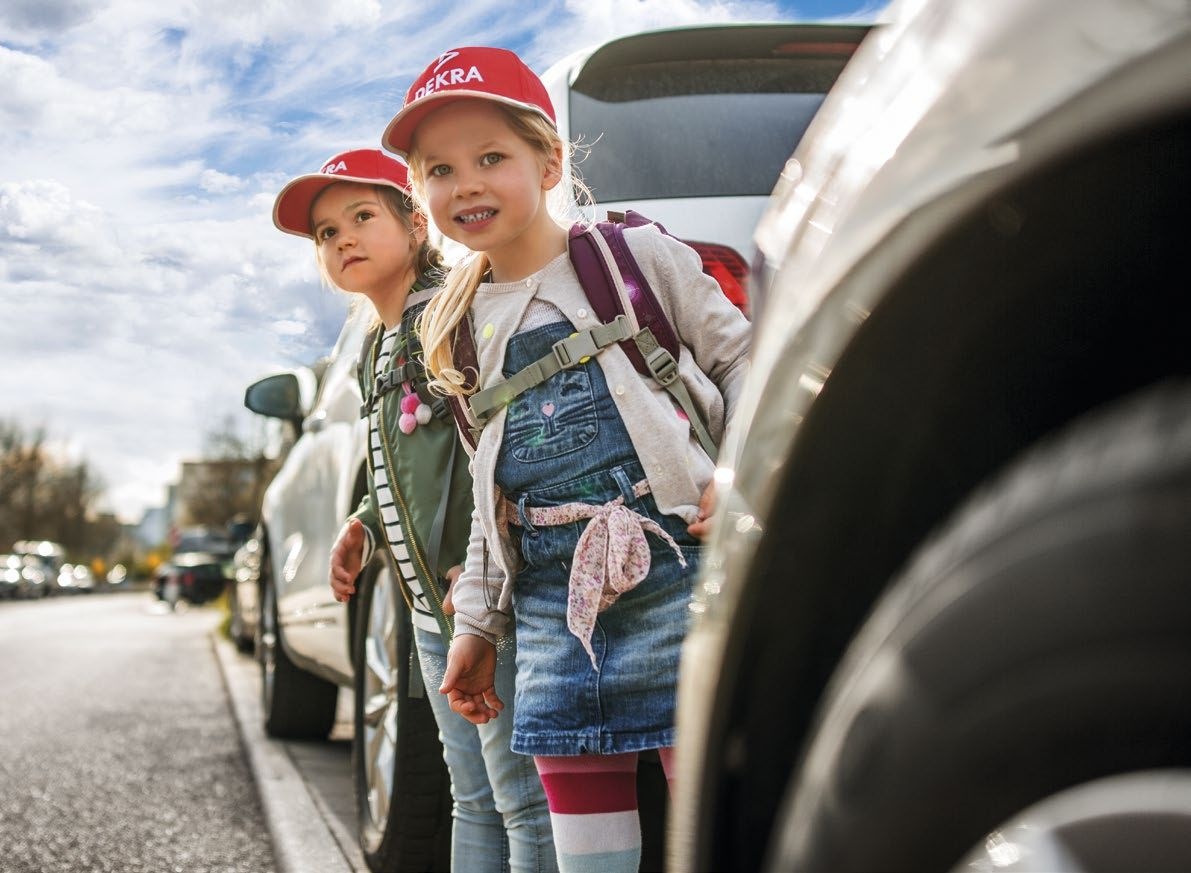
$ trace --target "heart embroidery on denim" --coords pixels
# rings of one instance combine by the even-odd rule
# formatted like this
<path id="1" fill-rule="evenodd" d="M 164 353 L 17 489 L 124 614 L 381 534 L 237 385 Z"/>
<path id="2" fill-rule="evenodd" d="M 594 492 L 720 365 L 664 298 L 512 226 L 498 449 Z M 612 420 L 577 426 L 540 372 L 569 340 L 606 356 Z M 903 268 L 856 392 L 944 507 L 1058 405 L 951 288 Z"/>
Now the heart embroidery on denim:
<path id="1" fill-rule="evenodd" d="M 544 415 L 548 417 L 552 416 L 555 411 L 555 404 L 552 402 L 548 402 L 542 405 L 541 410 Z"/>

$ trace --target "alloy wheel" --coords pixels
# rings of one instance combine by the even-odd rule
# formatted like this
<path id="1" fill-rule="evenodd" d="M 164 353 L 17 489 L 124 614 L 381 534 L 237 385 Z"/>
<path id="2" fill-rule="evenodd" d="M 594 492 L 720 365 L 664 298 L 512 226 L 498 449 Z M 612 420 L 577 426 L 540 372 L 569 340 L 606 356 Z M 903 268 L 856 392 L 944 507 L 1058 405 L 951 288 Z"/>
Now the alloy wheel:
<path id="1" fill-rule="evenodd" d="M 369 815 L 376 826 L 383 828 L 388 818 L 396 753 L 398 708 L 396 651 L 397 619 L 391 570 L 386 566 L 377 573 L 365 629 L 363 676 L 363 745 Z"/>

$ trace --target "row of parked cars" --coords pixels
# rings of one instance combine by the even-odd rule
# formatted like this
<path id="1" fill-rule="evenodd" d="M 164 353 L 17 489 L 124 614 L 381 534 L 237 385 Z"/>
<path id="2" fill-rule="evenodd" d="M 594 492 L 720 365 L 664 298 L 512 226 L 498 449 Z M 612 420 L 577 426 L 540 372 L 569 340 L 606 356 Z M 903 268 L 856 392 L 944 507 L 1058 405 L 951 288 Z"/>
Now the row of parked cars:
<path id="1" fill-rule="evenodd" d="M 97 581 L 89 566 L 65 561 L 65 551 L 60 544 L 49 541 L 17 541 L 8 553 L 0 554 L 0 599 L 36 599 L 54 594 L 89 593 L 97 587 Z"/>
<path id="2" fill-rule="evenodd" d="M 1191 843 L 1191 611 L 1184 605 L 1191 564 L 1191 334 L 1179 303 L 1191 281 L 1185 241 L 1191 238 L 1191 12 L 1185 2 L 920 0 L 894 3 L 880 27 L 780 25 L 697 28 L 628 36 L 571 58 L 545 75 L 564 131 L 598 143 L 582 171 L 605 209 L 637 209 L 704 249 L 707 269 L 748 308 L 756 326 L 751 377 L 721 454 L 719 509 L 696 591 L 679 692 L 679 774 L 665 832 L 669 870 L 1188 869 Z M 247 406 L 289 423 L 297 440 L 266 495 L 260 530 L 237 554 L 234 634 L 260 658 L 266 730 L 276 737 L 324 737 L 333 723 L 338 687 L 355 689 L 355 773 L 362 849 L 371 869 L 445 869 L 450 797 L 424 690 L 411 666 L 408 615 L 381 557 L 366 569 L 350 604 L 335 603 L 326 582 L 330 543 L 365 489 L 364 436 L 354 369 L 368 316 L 356 312 L 322 367 L 270 376 L 247 389 Z"/>

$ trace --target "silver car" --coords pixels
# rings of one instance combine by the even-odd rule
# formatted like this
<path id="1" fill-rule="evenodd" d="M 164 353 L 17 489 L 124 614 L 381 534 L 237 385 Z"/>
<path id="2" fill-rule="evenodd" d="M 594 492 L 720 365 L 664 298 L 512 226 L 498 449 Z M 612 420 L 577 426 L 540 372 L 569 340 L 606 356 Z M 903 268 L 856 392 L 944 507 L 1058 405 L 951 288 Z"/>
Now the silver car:
<path id="1" fill-rule="evenodd" d="M 895 3 L 855 56 L 789 161 L 757 231 L 756 336 L 750 378 L 721 456 L 719 510 L 699 583 L 681 669 L 677 795 L 672 816 L 673 870 L 1186 869 L 1191 866 L 1187 790 L 1191 760 L 1191 526 L 1191 330 L 1181 314 L 1191 282 L 1191 8 L 1185 0 L 908 0 Z"/>
<path id="2" fill-rule="evenodd" d="M 330 550 L 346 517 L 355 509 L 367 488 L 365 448 L 367 432 L 356 375 L 359 352 L 373 317 L 370 306 L 359 306 L 348 316 L 333 350 L 316 368 L 270 375 L 248 386 L 244 404 L 255 412 L 283 420 L 297 435 L 264 495 L 255 551 L 241 553 L 235 589 L 256 629 L 254 647 L 261 666 L 265 732 L 281 738 L 326 738 L 335 723 L 339 687 L 352 689 L 354 737 L 352 766 L 361 852 L 371 869 L 445 869 L 449 862 L 451 797 L 437 729 L 415 661 L 407 609 L 380 550 L 362 574 L 350 603 L 335 602 L 328 580 Z M 242 647 L 250 648 L 240 626 Z"/>

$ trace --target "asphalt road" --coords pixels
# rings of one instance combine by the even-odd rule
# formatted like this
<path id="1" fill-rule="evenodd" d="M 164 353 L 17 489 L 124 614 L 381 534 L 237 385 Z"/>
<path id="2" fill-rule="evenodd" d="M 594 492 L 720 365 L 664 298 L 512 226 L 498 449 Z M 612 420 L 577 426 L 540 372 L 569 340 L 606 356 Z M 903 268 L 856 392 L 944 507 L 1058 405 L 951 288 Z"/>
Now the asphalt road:
<path id="1" fill-rule="evenodd" d="M 0 871 L 7 873 L 57 873 L 61 871 L 128 873 L 273 873 L 277 870 L 259 799 L 232 714 L 210 636 L 221 615 L 209 607 L 170 614 L 149 593 L 86 594 L 31 602 L 0 601 Z"/>

